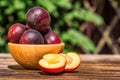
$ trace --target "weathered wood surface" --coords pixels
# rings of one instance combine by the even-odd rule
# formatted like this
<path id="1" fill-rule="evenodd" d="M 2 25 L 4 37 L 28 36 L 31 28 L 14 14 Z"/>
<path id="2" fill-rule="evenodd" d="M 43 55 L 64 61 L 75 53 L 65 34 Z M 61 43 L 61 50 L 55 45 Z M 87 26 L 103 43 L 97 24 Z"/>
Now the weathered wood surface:
<path id="1" fill-rule="evenodd" d="M 4 54 L 0 53 L 0 80 L 120 80 L 120 55 L 81 55 L 82 61 L 82 62 L 79 68 L 76 70 L 70 73 L 63 73 L 65 72 L 55 75 L 50 75 L 45 73 L 40 70 L 27 70 L 23 68 L 15 62 L 13 58 L 12 58 L 10 54 Z"/>

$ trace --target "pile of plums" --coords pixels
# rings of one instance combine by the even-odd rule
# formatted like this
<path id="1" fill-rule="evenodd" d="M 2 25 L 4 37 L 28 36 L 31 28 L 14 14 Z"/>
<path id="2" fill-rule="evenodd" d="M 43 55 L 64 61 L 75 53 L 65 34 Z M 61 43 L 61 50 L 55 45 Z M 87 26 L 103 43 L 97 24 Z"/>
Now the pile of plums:
<path id="1" fill-rule="evenodd" d="M 51 20 L 49 13 L 44 8 L 37 6 L 38 7 L 34 7 L 28 10 L 26 14 L 26 25 L 24 25 L 20 23 L 16 23 L 12 25 L 9 29 L 8 34 L 7 36 L 9 41 L 13 43 L 26 44 L 57 44 L 61 43 L 61 40 L 59 35 L 55 32 L 54 32 L 50 26 Z"/>

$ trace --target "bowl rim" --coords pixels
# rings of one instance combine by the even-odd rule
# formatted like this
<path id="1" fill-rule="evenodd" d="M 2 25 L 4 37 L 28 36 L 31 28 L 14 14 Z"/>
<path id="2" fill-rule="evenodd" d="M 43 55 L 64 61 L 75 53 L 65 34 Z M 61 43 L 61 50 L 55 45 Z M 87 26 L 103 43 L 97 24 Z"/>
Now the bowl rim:
<path id="1" fill-rule="evenodd" d="M 20 44 L 9 42 L 8 41 L 8 45 L 13 45 L 26 46 L 56 46 L 60 45 L 64 45 L 66 44 L 62 42 L 59 44 L 35 44 L 37 45 L 33 44 Z"/>

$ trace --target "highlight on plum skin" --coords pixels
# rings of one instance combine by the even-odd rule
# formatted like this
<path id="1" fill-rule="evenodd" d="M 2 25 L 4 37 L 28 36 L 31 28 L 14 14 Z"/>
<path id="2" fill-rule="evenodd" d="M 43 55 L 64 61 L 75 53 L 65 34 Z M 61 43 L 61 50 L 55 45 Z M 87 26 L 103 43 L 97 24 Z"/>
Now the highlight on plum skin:
<path id="1" fill-rule="evenodd" d="M 50 29 L 50 25 L 51 19 L 49 14 L 44 8 L 40 7 L 36 6 L 38 7 L 34 7 L 28 10 L 28 12 L 26 14 L 26 23 L 30 28 L 35 29 L 41 32 L 42 33 L 47 33 Z"/>
<path id="2" fill-rule="evenodd" d="M 13 43 L 19 43 L 19 40 L 26 29 L 26 28 L 23 24 L 17 23 L 13 24 L 12 26 L 10 26 L 7 36 L 8 40 Z"/>
<path id="3" fill-rule="evenodd" d="M 61 39 L 59 35 L 51 29 L 52 30 L 48 30 L 50 31 L 44 35 L 44 40 L 45 44 L 57 44 L 61 43 Z"/>
<path id="4" fill-rule="evenodd" d="M 41 34 L 41 33 L 36 30 L 31 29 L 27 29 L 29 30 L 26 30 L 23 34 L 20 39 L 20 42 L 18 43 L 23 44 L 44 44 L 44 40 L 42 35 Z"/>

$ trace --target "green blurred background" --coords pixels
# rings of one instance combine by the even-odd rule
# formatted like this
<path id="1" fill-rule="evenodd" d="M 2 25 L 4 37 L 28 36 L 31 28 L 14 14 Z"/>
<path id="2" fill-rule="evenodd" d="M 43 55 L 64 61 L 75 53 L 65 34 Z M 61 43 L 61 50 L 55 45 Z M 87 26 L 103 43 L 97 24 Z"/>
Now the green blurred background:
<path id="1" fill-rule="evenodd" d="M 5 53 L 9 53 L 7 45 L 8 42 L 7 37 L 7 33 L 10 26 L 15 23 L 21 23 L 25 25 L 25 15 L 27 11 L 31 8 L 35 6 L 40 6 L 44 8 L 50 13 L 51 19 L 51 25 L 52 29 L 58 33 L 61 37 L 62 41 L 65 42 L 66 46 L 65 47 L 65 52 L 72 51 L 86 53 L 93 53 L 95 50 L 97 45 L 96 44 L 98 43 L 95 42 L 97 39 L 94 41 L 93 40 L 89 35 L 90 34 L 88 30 L 86 35 L 86 27 L 91 27 L 87 29 L 89 30 L 93 27 L 100 27 L 106 24 L 106 21 L 103 16 L 99 13 L 97 13 L 101 10 L 97 11 L 103 4 L 102 1 L 105 3 L 109 0 L 104 1 L 104 0 L 0 0 L 0 52 Z M 118 3 L 119 1 L 120 0 L 115 1 Z M 101 6 L 96 6 L 99 5 L 100 5 L 101 3 Z M 95 32 L 94 34 L 91 35 L 95 35 Z"/>

